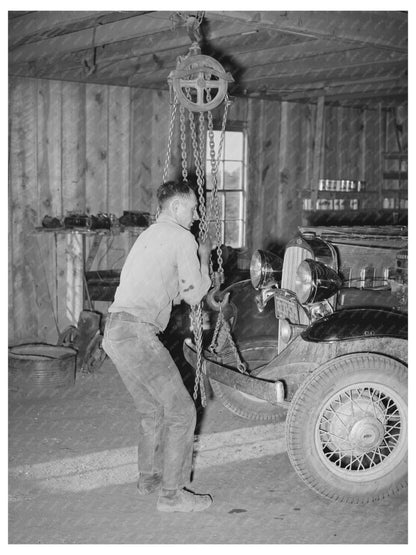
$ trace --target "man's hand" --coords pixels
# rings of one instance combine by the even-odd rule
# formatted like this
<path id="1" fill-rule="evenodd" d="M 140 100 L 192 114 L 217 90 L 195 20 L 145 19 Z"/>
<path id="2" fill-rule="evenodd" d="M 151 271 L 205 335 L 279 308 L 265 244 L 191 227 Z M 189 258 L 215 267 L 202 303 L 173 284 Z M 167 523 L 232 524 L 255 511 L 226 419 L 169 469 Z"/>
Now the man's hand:
<path id="1" fill-rule="evenodd" d="M 209 235 L 208 234 L 204 242 L 200 241 L 199 242 L 198 253 L 202 263 L 208 263 L 209 261 L 210 254 L 212 249 L 212 243 Z"/>

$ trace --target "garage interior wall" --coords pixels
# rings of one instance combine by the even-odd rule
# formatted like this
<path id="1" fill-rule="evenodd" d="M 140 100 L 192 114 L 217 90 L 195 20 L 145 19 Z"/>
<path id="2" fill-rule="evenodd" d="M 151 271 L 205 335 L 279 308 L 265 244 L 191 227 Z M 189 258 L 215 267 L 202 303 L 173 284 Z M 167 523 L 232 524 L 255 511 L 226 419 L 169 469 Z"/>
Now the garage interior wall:
<path id="1" fill-rule="evenodd" d="M 58 331 L 73 323 L 65 311 L 68 270 L 65 263 L 72 244 L 64 234 L 35 232 L 45 215 L 61 217 L 72 211 L 81 214 L 113 213 L 119 218 L 125 210 L 156 211 L 155 193 L 161 179 L 166 152 L 169 117 L 169 93 L 126 87 L 23 78 L 10 78 L 9 87 L 9 344 L 31 341 L 56 342 Z M 258 99 L 236 98 L 230 109 L 228 121 L 244 123 L 248 139 L 247 247 L 250 252 L 255 248 L 285 243 L 302 223 L 302 191 L 310 188 L 316 175 L 333 179 L 365 179 L 369 187 L 378 190 L 382 177 L 383 153 L 389 149 L 397 151 L 397 119 L 394 124 L 385 110 L 348 108 L 325 106 L 320 149 L 314 148 L 317 128 L 317 104 L 292 103 Z M 92 269 L 120 268 L 131 245 L 131 236 L 122 234 L 103 241 Z M 400 112 L 401 137 L 407 143 L 407 107 Z M 181 165 L 176 149 L 172 161 L 171 173 Z"/>

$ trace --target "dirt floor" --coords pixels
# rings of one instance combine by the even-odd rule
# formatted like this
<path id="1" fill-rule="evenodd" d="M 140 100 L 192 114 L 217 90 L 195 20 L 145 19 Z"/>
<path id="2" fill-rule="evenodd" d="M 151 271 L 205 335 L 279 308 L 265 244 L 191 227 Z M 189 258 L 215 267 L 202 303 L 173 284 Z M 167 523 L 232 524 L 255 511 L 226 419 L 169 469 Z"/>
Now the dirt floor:
<path id="1" fill-rule="evenodd" d="M 156 511 L 156 495 L 140 498 L 135 487 L 135 408 L 112 363 L 107 359 L 97 373 L 78 376 L 75 386 L 56 396 L 39 399 L 23 399 L 9 396 L 9 544 L 407 544 L 407 493 L 367 506 L 352 506 L 328 501 L 307 488 L 297 476 L 291 466 L 284 448 L 283 424 L 263 426 L 234 416 L 211 397 L 205 410 L 199 409 L 198 434 L 201 451 L 192 486 L 195 491 L 211 493 L 214 499 L 212 507 L 203 513 L 187 514 L 164 514 Z"/>

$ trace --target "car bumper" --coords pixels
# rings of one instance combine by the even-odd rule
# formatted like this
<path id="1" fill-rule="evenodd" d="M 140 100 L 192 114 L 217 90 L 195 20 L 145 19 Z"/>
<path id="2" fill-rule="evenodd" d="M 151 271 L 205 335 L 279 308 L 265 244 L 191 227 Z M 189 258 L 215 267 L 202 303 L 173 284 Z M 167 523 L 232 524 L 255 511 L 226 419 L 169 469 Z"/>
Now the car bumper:
<path id="1" fill-rule="evenodd" d="M 279 381 L 271 381 L 241 373 L 236 369 L 222 364 L 204 357 L 203 372 L 208 378 L 219 382 L 245 393 L 274 404 L 285 403 L 284 396 L 285 392 L 283 382 Z M 196 347 L 190 338 L 186 338 L 184 342 L 183 349 L 185 357 L 189 364 L 195 369 L 197 365 L 197 358 Z"/>

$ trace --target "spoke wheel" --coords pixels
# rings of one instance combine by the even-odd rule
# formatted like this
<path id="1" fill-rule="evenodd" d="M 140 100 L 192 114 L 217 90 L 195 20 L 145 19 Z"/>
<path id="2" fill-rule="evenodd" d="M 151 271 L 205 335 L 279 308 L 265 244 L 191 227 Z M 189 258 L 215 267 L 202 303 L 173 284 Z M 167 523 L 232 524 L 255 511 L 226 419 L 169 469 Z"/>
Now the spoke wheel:
<path id="1" fill-rule="evenodd" d="M 174 73 L 173 82 L 173 86 L 178 99 L 181 104 L 190 111 L 203 112 L 212 110 L 221 104 L 224 99 L 227 92 L 228 84 L 225 78 L 224 70 L 221 64 L 211 57 L 203 55 L 193 55 L 183 61 Z"/>
<path id="2" fill-rule="evenodd" d="M 303 383 L 294 396 L 287 418 L 286 433 L 289 458 L 298 474 L 312 489 L 329 498 L 350 503 L 363 503 L 383 498 L 400 490 L 407 485 L 407 435 L 408 419 L 407 396 L 407 368 L 399 362 L 381 355 L 353 354 L 331 361 L 316 371 Z"/>
<path id="3" fill-rule="evenodd" d="M 214 380 L 209 380 L 215 395 L 228 410 L 243 418 L 259 421 L 274 422 L 283 421 L 286 417 L 287 409 L 283 407 L 275 405 L 263 400 L 230 387 Z M 242 342 L 238 345 L 240 354 L 242 359 L 246 364 L 248 373 L 257 374 L 261 368 L 269 362 L 277 353 L 277 349 L 276 340 L 263 338 L 254 340 Z M 234 355 L 230 354 L 229 356 L 223 359 L 225 364 L 235 365 Z"/>

